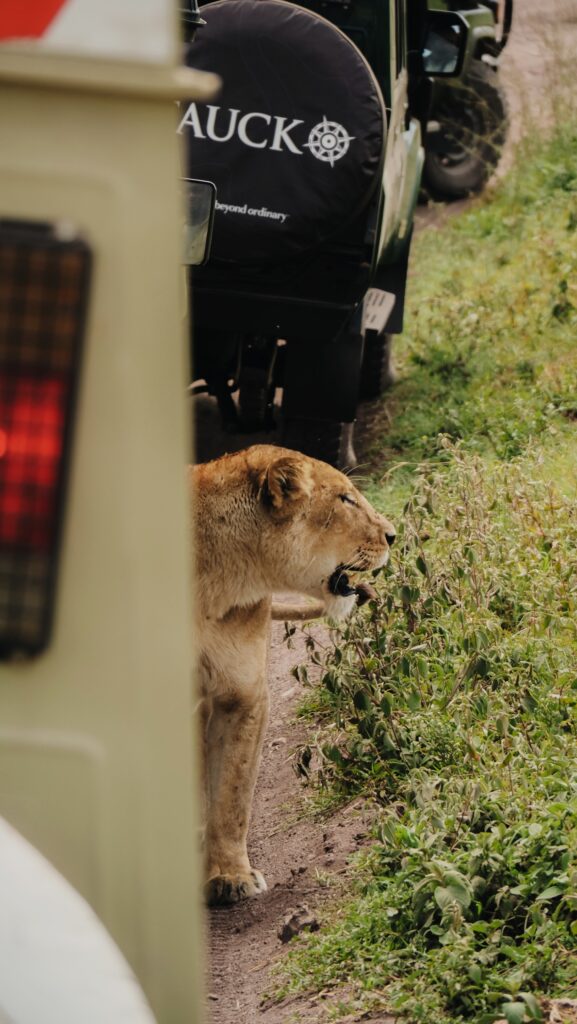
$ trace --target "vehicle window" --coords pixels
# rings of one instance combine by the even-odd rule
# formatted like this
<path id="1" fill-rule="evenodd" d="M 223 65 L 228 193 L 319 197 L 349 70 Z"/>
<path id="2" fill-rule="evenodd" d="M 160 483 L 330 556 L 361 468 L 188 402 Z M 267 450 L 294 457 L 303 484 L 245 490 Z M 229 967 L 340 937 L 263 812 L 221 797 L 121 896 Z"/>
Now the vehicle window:
<path id="1" fill-rule="evenodd" d="M 370 63 L 371 55 L 367 32 L 363 29 L 353 27 L 345 25 L 341 27 L 342 29 L 362 52 Z"/>
<path id="2" fill-rule="evenodd" d="M 325 17 L 348 35 L 361 51 L 373 69 L 384 94 L 386 106 L 390 107 L 390 41 L 389 37 L 390 25 L 390 4 L 393 0 L 352 0 L 346 3 L 341 0 L 298 0 L 299 5 Z M 403 25 L 406 0 L 394 0 L 402 5 L 403 11 Z M 407 48 L 403 45 L 403 51 Z"/>

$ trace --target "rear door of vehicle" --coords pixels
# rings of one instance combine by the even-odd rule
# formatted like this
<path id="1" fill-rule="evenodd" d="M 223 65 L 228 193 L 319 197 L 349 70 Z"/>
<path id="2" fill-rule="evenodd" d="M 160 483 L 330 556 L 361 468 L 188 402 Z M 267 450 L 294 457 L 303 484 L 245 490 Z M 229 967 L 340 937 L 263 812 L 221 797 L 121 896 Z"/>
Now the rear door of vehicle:
<path id="1" fill-rule="evenodd" d="M 408 45 L 407 0 L 391 0 L 388 11 L 389 25 L 389 37 L 395 44 L 391 45 L 390 60 L 390 77 L 391 81 L 388 137 L 383 178 L 384 204 L 380 233 L 377 262 L 393 259 L 404 249 L 409 240 L 414 210 L 417 199 L 423 160 L 420 124 L 409 114 L 407 51 Z"/>

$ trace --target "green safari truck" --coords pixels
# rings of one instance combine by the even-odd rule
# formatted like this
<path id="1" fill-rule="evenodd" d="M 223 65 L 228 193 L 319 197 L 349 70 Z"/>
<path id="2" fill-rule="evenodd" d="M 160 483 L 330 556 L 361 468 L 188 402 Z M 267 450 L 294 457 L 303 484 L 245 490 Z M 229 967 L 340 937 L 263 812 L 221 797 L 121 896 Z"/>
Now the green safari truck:
<path id="1" fill-rule="evenodd" d="M 195 389 L 216 396 L 226 428 L 232 431 L 267 431 L 277 418 L 281 443 L 346 468 L 355 464 L 351 435 L 359 401 L 378 395 L 389 379 L 390 336 L 401 332 L 410 242 L 423 165 L 422 130 L 427 114 L 432 78 L 459 74 L 467 43 L 467 22 L 457 11 L 429 11 L 426 0 L 306 0 L 300 6 L 283 0 L 218 0 L 200 5 L 204 23 L 189 45 L 187 61 L 193 67 L 217 72 L 224 80 L 223 90 L 212 103 L 183 103 L 178 131 L 186 140 L 189 163 L 196 175 L 216 183 L 217 199 L 211 259 L 190 280 L 195 326 L 193 345 Z M 273 402 L 283 389 L 280 414 Z"/>

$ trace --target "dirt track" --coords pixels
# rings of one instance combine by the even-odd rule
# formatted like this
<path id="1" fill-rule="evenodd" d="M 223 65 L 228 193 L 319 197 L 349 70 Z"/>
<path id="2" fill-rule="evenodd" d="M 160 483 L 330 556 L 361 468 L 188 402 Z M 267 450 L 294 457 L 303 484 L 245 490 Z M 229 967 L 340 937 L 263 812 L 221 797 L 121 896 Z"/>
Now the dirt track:
<path id="1" fill-rule="evenodd" d="M 266 895 L 234 909 L 214 911 L 210 915 L 210 974 L 207 982 L 208 1012 L 212 1024 L 287 1024 L 294 1021 L 311 1023 L 323 1019 L 324 1000 L 320 997 L 277 1006 L 263 998 L 271 986 L 270 967 L 286 950 L 276 934 L 286 914 L 304 902 L 322 919 L 326 899 L 333 899 L 343 881 L 347 858 L 364 841 L 366 825 L 360 806 L 351 807 L 328 822 L 312 822 L 301 816 L 303 792 L 291 763 L 291 752 L 303 738 L 303 727 L 295 723 L 294 710 L 300 689 L 290 674 L 291 666 L 305 659 L 303 645 L 290 652 L 282 642 L 282 625 L 273 629 L 270 667 L 271 717 L 256 795 L 250 844 L 253 863 L 264 872 L 270 888 Z M 514 29 L 503 59 L 502 79 L 507 88 L 515 139 L 543 115 L 542 100 L 550 98 L 551 77 L 562 62 L 559 55 L 577 53 L 577 0 L 516 0 Z M 219 433 L 214 408 L 204 402 L 199 409 L 198 441 L 200 459 L 209 458 L 230 446 Z M 234 447 L 269 438 L 243 438 Z M 379 1024 L 392 1024 L 392 1018 L 378 1017 Z M 558 55 L 553 63 L 550 56 L 552 51 Z M 333 883 L 326 888 L 327 877 Z"/>
<path id="2" fill-rule="evenodd" d="M 321 922 L 325 900 L 334 898 L 346 867 L 347 856 L 366 840 L 366 827 L 361 807 L 353 805 L 331 822 L 312 823 L 301 815 L 302 791 L 292 765 L 292 751 L 305 737 L 304 729 L 295 722 L 294 705 L 301 688 L 290 674 L 290 667 L 304 660 L 305 655 L 302 637 L 291 652 L 282 644 L 283 626 L 275 623 L 273 630 L 270 674 L 271 716 L 256 795 L 250 848 L 252 861 L 265 875 L 270 890 L 264 896 L 231 909 L 216 909 L 210 913 L 210 953 L 211 965 L 208 1001 L 210 1019 L 215 1024 L 261 1021 L 265 1024 L 279 1024 L 294 1020 L 310 1022 L 318 1019 L 317 1001 L 290 1002 L 280 1007 L 263 998 L 270 986 L 270 968 L 286 948 L 278 936 L 279 929 L 287 915 L 304 904 L 314 909 Z M 324 883 L 325 876 L 332 876 L 333 883 L 328 889 Z"/>

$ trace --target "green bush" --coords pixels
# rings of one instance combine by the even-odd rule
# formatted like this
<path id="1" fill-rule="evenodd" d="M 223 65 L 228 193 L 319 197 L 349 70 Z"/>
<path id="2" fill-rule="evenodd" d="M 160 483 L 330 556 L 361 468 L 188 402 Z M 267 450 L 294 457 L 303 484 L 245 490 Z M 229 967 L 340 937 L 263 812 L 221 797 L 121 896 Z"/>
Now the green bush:
<path id="1" fill-rule="evenodd" d="M 530 474 L 528 459 L 523 466 L 483 463 L 444 443 L 448 461 L 444 470 L 420 475 L 403 515 L 398 554 L 383 583 L 380 600 L 334 633 L 335 644 L 322 658 L 322 681 L 313 703 L 324 724 L 318 739 L 321 784 L 344 799 L 361 793 L 381 804 L 376 827 L 378 842 L 363 862 L 360 896 L 328 936 L 309 942 L 299 961 L 311 985 L 322 964 L 322 985 L 351 975 L 370 992 L 386 990 L 389 1004 L 413 1021 L 467 1020 L 476 1024 L 490 1024 L 504 999 L 520 994 L 526 1013 L 535 1005 L 530 994 L 560 981 L 577 983 L 577 961 L 571 962 L 577 942 L 577 561 L 577 504 Z"/>
<path id="2" fill-rule="evenodd" d="M 333 633 L 334 646 L 320 649 L 310 637 L 311 658 L 320 666 L 320 685 L 309 691 L 303 712 L 314 719 L 318 730 L 300 756 L 299 765 L 329 805 L 361 795 L 375 805 L 374 843 L 355 868 L 356 890 L 347 907 L 336 909 L 329 929 L 304 939 L 289 960 L 287 989 L 349 986 L 356 1009 L 388 1008 L 414 1024 L 490 1024 L 501 1015 L 512 1024 L 540 1020 L 539 994 L 569 994 L 577 988 L 577 492 L 574 451 L 577 412 L 577 248 L 576 132 L 567 128 L 508 179 L 498 194 L 453 225 L 418 242 L 405 378 L 395 391 L 393 425 L 372 459 L 390 462 L 366 484 L 368 493 L 400 526 L 395 558 L 377 581 L 380 598 Z"/>

